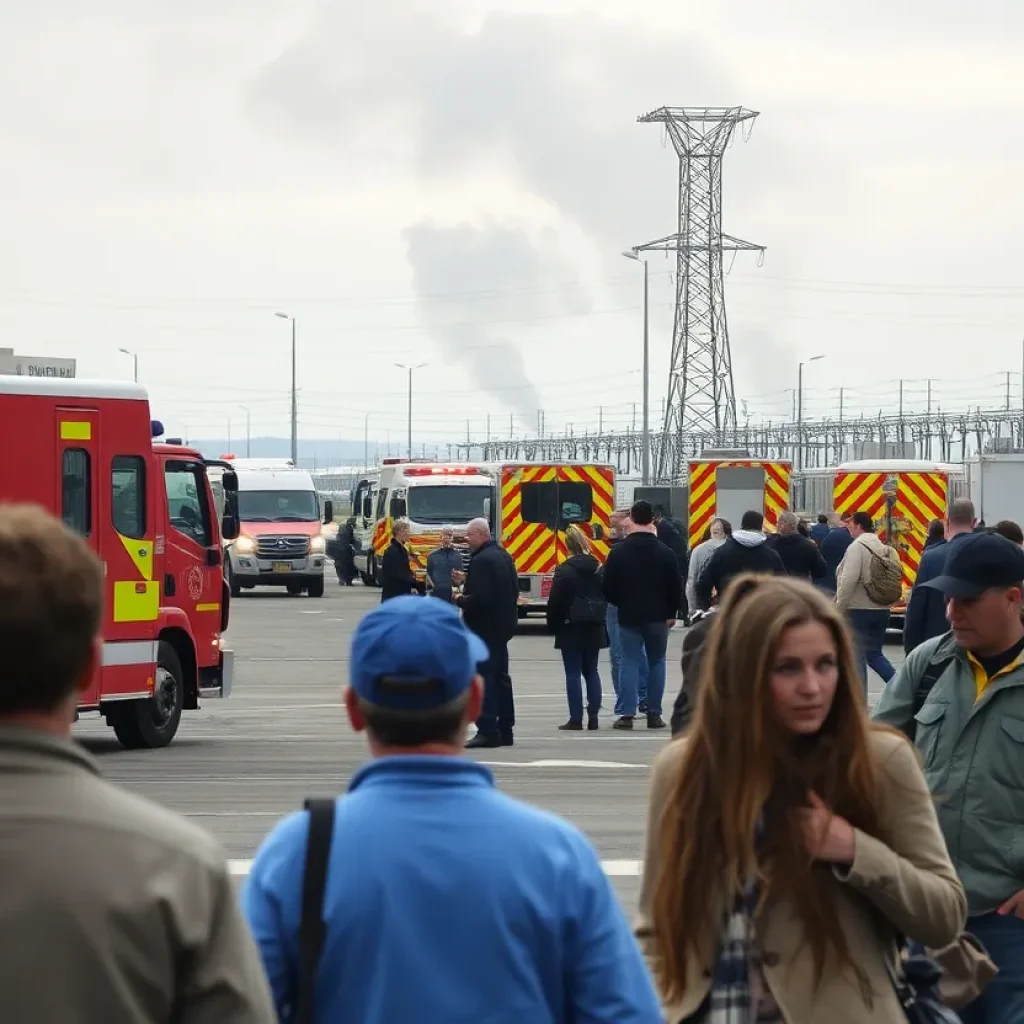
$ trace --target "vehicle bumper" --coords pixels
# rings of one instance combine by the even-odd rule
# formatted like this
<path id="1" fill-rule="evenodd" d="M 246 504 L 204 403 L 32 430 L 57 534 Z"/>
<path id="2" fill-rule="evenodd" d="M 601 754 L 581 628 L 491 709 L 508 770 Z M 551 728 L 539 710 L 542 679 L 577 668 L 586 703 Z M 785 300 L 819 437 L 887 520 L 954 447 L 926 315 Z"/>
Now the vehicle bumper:
<path id="1" fill-rule="evenodd" d="M 259 558 L 253 555 L 237 556 L 232 559 L 232 571 L 237 583 L 243 586 L 300 584 L 323 577 L 326 555 L 317 554 L 298 559 L 292 559 L 279 561 Z"/>
<path id="2" fill-rule="evenodd" d="M 228 698 L 232 692 L 234 676 L 234 652 L 230 649 L 222 649 L 219 666 L 219 678 L 208 680 L 209 685 L 202 686 L 200 690 L 200 698 L 206 698 L 219 699 Z"/>
<path id="3" fill-rule="evenodd" d="M 519 577 L 519 598 L 518 602 L 521 615 L 533 611 L 540 612 L 546 610 L 552 577 L 532 574 L 528 575 L 521 575 Z"/>

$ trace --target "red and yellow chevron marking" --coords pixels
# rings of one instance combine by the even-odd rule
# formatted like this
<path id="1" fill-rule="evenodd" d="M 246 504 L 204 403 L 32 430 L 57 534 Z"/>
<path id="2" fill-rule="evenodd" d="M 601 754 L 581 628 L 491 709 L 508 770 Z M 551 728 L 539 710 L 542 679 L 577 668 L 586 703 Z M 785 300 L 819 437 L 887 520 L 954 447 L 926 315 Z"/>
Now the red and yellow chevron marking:
<path id="1" fill-rule="evenodd" d="M 897 474 L 897 492 L 893 511 L 897 519 L 897 545 L 903 566 L 904 583 L 906 590 L 912 587 L 916 577 L 930 522 L 945 517 L 948 506 L 948 477 L 941 473 L 906 473 Z"/>
<path id="2" fill-rule="evenodd" d="M 552 572 L 567 556 L 564 533 L 539 523 L 526 523 L 522 517 L 522 485 L 530 483 L 557 482 L 589 483 L 591 491 L 592 514 L 589 522 L 581 526 L 593 539 L 594 525 L 600 525 L 604 537 L 600 540 L 591 540 L 594 553 L 602 562 L 608 553 L 607 535 L 614 506 L 614 470 L 604 466 L 570 466 L 555 464 L 508 466 L 503 469 L 501 480 L 501 543 L 513 558 L 520 574 L 544 574 Z"/>
<path id="3" fill-rule="evenodd" d="M 765 527 L 769 532 L 774 531 L 780 513 L 790 506 L 791 465 L 787 462 L 752 460 L 705 460 L 689 463 L 689 543 L 691 548 L 700 543 L 704 533 L 716 514 L 716 475 L 719 468 L 731 467 L 752 468 L 758 467 L 764 469 L 764 507 Z"/>
<path id="4" fill-rule="evenodd" d="M 833 483 L 833 509 L 840 514 L 862 511 L 866 512 L 876 521 L 885 514 L 885 497 L 883 486 L 887 477 L 886 473 L 870 472 L 837 472 Z"/>
<path id="5" fill-rule="evenodd" d="M 387 517 L 378 521 L 375 526 L 371 541 L 373 550 L 377 557 L 381 557 L 387 549 L 391 542 L 392 536 L 392 531 L 391 527 L 392 521 L 390 517 Z"/>

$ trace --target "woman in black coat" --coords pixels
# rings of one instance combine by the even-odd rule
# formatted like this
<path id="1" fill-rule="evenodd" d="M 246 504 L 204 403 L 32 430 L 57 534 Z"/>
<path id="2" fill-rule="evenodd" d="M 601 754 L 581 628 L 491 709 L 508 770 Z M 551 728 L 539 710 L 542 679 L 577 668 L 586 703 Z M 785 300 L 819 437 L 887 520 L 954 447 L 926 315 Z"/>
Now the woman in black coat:
<path id="1" fill-rule="evenodd" d="M 597 730 L 602 697 L 602 688 L 598 668 L 599 651 L 609 645 L 605 624 L 607 606 L 602 594 L 599 561 L 591 554 L 588 538 L 577 526 L 570 526 L 566 532 L 566 542 L 570 557 L 556 569 L 547 603 L 547 621 L 549 629 L 555 634 L 555 646 L 562 654 L 570 719 L 559 729 L 569 731 L 583 730 L 583 681 L 587 682 L 587 730 Z"/>

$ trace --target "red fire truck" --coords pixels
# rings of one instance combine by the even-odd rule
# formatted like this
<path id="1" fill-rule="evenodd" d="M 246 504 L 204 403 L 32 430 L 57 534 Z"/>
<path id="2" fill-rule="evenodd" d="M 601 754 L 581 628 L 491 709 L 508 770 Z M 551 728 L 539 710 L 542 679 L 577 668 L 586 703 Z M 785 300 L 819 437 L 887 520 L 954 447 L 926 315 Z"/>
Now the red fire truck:
<path id="1" fill-rule="evenodd" d="M 228 697 L 232 686 L 233 655 L 221 639 L 228 625 L 229 597 L 223 576 L 221 535 L 237 536 L 236 481 L 229 467 L 221 481 L 228 498 L 222 523 L 218 523 L 203 456 L 177 441 L 155 442 L 164 429 L 152 420 L 146 391 L 136 384 L 0 374 L 0 501 L 40 504 L 83 537 L 104 565 L 105 589 L 101 666 L 79 705 L 79 714 L 100 713 L 126 748 L 158 748 L 172 742 L 183 710 L 198 708 L 200 697 Z"/>

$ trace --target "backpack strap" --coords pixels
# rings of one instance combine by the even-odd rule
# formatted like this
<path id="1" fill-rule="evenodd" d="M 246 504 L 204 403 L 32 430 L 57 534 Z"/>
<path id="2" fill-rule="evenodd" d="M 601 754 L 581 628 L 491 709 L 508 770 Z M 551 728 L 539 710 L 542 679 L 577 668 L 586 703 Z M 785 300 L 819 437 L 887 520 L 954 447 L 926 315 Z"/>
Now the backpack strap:
<path id="1" fill-rule="evenodd" d="M 307 848 L 304 869 L 299 939 L 299 962 L 297 994 L 293 1024 L 313 1024 L 315 1013 L 315 985 L 319 961 L 327 931 L 323 915 L 323 905 L 336 808 L 335 799 L 307 799 L 304 804 L 310 819 Z"/>
<path id="2" fill-rule="evenodd" d="M 946 634 L 937 646 L 921 677 L 917 682 L 914 689 L 912 703 L 912 717 L 910 723 L 905 731 L 907 736 L 913 741 L 916 733 L 916 725 L 915 718 L 925 704 L 930 693 L 949 665 L 955 658 L 955 654 L 950 651 L 946 641 L 952 634 Z"/>

